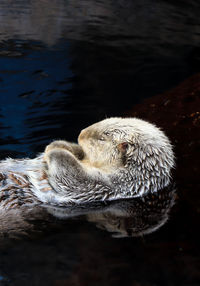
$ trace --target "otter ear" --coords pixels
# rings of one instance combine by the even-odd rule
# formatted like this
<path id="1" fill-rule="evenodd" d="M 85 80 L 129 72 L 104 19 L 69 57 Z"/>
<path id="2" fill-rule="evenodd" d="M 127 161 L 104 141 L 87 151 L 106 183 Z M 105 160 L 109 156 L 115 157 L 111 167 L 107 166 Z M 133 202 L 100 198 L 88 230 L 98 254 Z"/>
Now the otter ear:
<path id="1" fill-rule="evenodd" d="M 125 153 L 128 148 L 128 145 L 130 145 L 126 142 L 124 142 L 119 144 L 118 143 L 117 148 L 120 152 Z"/>

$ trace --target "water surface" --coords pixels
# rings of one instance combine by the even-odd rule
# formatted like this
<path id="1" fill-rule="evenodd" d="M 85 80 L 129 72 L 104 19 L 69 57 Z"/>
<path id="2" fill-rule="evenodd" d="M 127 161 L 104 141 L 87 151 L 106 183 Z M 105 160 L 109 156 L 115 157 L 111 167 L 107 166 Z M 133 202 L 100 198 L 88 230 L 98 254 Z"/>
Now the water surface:
<path id="1" fill-rule="evenodd" d="M 0 112 L 1 140 L 0 144 L 1 158 L 7 155 L 15 156 L 34 156 L 36 152 L 41 151 L 50 140 L 57 138 L 65 138 L 69 140 L 76 140 L 77 136 L 82 128 L 103 118 L 114 115 L 119 115 L 144 98 L 160 93 L 172 87 L 185 78 L 199 70 L 199 64 L 200 22 L 199 17 L 200 5 L 198 1 L 127 1 L 44 1 L 1 1 L 0 8 L 0 93 L 1 99 Z"/>
<path id="2" fill-rule="evenodd" d="M 32 0 L 0 1 L 0 158 L 34 156 L 43 149 L 51 140 L 60 138 L 75 141 L 81 129 L 108 116 L 118 116 L 145 98 L 161 93 L 175 86 L 181 81 L 200 70 L 200 4 L 198 0 L 154 1 L 140 0 L 132 1 L 118 0 L 98 1 Z M 170 215 L 169 220 L 160 230 L 142 238 L 112 238 L 109 232 L 99 229 L 91 222 L 75 218 L 71 220 L 53 221 L 55 228 L 50 227 L 38 218 L 33 233 L 37 230 L 37 235 L 25 238 L 19 242 L 14 240 L 11 246 L 1 245 L 0 256 L 0 285 L 79 285 L 84 286 L 131 285 L 141 286 L 170 285 L 197 286 L 200 280 L 199 267 L 198 236 L 194 236 L 197 227 L 192 223 L 194 216 L 191 210 L 184 203 L 179 202 Z"/>

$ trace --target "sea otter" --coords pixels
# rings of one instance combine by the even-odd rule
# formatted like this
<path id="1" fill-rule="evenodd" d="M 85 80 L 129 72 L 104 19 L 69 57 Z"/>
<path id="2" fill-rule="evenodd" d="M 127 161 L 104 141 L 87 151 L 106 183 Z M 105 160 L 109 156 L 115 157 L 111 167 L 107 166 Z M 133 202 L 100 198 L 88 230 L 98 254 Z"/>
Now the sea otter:
<path id="1" fill-rule="evenodd" d="M 109 118 L 92 125 L 82 131 L 79 136 L 78 141 L 79 144 L 72 151 L 69 143 L 62 141 L 56 141 L 47 146 L 44 157 L 47 164 L 47 168 L 46 173 L 51 186 L 60 194 L 62 194 L 64 201 L 85 202 L 97 200 L 108 200 L 137 197 L 152 192 L 156 192 L 165 187 L 170 183 L 170 175 L 171 169 L 174 165 L 174 157 L 171 144 L 165 134 L 155 126 L 143 120 L 134 118 Z"/>
<path id="2" fill-rule="evenodd" d="M 34 159 L 28 159 L 16 160 L 8 159 L 0 163 L 0 178 L 1 182 L 0 191 L 0 208 L 17 208 L 21 205 L 28 204 L 46 204 L 62 206 L 72 203 L 81 203 L 95 201 L 113 200 L 117 199 L 139 197 L 151 192 L 157 192 L 170 184 L 170 176 L 171 170 L 174 165 L 174 156 L 170 142 L 164 133 L 154 125 L 143 120 L 135 118 L 109 118 L 92 125 L 81 131 L 78 140 L 78 144 L 70 143 L 66 141 L 55 141 L 47 146 L 44 153 Z"/>

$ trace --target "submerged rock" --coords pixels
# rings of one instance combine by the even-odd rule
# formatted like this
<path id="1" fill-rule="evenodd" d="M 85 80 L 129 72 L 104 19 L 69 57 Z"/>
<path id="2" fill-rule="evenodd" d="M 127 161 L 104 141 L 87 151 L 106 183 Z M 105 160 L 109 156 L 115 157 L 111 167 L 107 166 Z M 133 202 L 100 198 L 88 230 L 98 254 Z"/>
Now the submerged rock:
<path id="1" fill-rule="evenodd" d="M 199 212 L 199 208 L 198 206 L 200 201 L 199 190 L 199 172 L 200 134 L 199 130 L 200 126 L 200 74 L 196 74 L 186 80 L 175 88 L 163 94 L 152 97 L 145 100 L 140 104 L 133 106 L 135 107 L 125 114 L 129 116 L 134 116 L 151 121 L 164 129 L 174 145 L 174 149 L 177 160 L 176 163 L 176 168 L 174 171 L 174 175 L 176 179 L 180 197 L 185 201 L 189 202 L 195 212 Z"/>

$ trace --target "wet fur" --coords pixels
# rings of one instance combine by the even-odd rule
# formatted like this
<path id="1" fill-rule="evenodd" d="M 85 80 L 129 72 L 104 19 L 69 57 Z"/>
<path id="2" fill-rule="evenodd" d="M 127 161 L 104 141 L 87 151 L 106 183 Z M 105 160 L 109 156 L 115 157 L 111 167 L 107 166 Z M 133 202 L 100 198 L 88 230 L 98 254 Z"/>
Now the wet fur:
<path id="1" fill-rule="evenodd" d="M 166 186 L 170 183 L 170 175 L 171 169 L 174 165 L 174 157 L 171 144 L 163 132 L 153 125 L 145 121 L 134 118 L 110 118 L 99 122 L 85 129 L 81 132 L 78 140 L 79 144 L 70 143 L 66 141 L 55 141 L 46 147 L 45 153 L 33 159 L 25 159 L 17 160 L 9 159 L 0 162 L 0 209 L 18 208 L 22 205 L 28 205 L 33 208 L 37 204 L 48 204 L 58 206 L 64 206 L 70 203 L 81 203 L 95 201 L 112 200 L 124 198 L 131 198 L 141 196 L 150 192 L 157 192 Z"/>
<path id="2" fill-rule="evenodd" d="M 154 125 L 142 120 L 134 118 L 110 118 L 99 122 L 83 130 L 78 138 L 80 149 L 79 153 L 79 158 L 71 152 L 66 143 L 66 148 L 64 141 L 60 141 L 54 142 L 47 147 L 45 153 L 45 159 L 47 163 L 47 173 L 48 179 L 52 187 L 65 197 L 64 201 L 78 202 L 79 203 L 98 200 L 109 200 L 142 196 L 150 192 L 156 192 L 170 184 L 171 169 L 174 165 L 174 157 L 171 144 L 169 140 L 163 132 Z"/>

